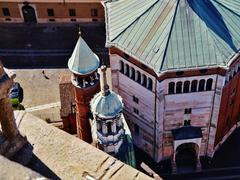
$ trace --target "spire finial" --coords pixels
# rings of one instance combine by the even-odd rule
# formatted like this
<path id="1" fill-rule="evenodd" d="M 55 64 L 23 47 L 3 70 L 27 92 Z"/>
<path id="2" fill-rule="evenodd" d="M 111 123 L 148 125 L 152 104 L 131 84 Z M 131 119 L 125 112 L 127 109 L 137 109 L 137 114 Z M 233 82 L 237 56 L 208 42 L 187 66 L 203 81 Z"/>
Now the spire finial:
<path id="1" fill-rule="evenodd" d="M 81 36 L 81 28 L 79 24 L 78 31 L 79 36 Z"/>
<path id="2" fill-rule="evenodd" d="M 101 90 L 103 95 L 106 96 L 109 94 L 109 85 L 107 83 L 107 78 L 106 73 L 107 67 L 104 65 L 101 66 L 102 77 L 101 75 L 102 81 L 103 85 L 102 83 L 102 89 Z"/>

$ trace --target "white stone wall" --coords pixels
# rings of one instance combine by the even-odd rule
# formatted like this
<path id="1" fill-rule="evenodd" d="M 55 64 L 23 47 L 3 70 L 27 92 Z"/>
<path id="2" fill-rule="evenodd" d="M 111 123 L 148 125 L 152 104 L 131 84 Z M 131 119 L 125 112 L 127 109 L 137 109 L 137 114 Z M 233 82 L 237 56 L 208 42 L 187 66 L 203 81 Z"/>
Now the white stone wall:
<path id="1" fill-rule="evenodd" d="M 153 146 L 154 126 L 155 114 L 154 110 L 155 104 L 155 78 L 149 74 L 126 60 L 121 57 L 117 55 L 113 54 L 110 58 L 111 67 L 112 71 L 112 80 L 113 90 L 119 94 L 123 99 L 125 110 L 125 118 L 126 118 L 132 133 L 134 143 L 140 148 L 142 149 L 150 155 L 153 156 Z M 138 71 L 142 74 L 145 74 L 147 77 L 152 79 L 153 83 L 152 91 L 138 83 L 119 71 L 120 69 L 120 60 L 131 67 L 135 68 L 135 72 Z M 134 133 L 135 129 L 135 123 L 139 128 L 139 134 Z M 133 96 L 137 97 L 139 102 L 137 103 L 133 101 Z M 138 110 L 138 114 L 134 112 L 134 108 Z"/>
<path id="2" fill-rule="evenodd" d="M 125 116 L 128 122 L 133 135 L 134 143 L 140 148 L 146 152 L 158 162 L 164 159 L 173 157 L 174 149 L 173 143 L 172 130 L 183 126 L 185 120 L 191 120 L 191 125 L 203 128 L 202 129 L 203 137 L 201 140 L 200 151 L 200 155 L 209 155 L 213 154 L 213 146 L 216 130 L 221 97 L 221 90 L 225 82 L 225 78 L 219 75 L 207 75 L 179 78 L 166 79 L 160 82 L 156 81 L 155 77 L 152 76 L 140 68 L 132 64 L 116 54 L 112 54 L 110 57 L 110 61 L 112 70 L 112 74 L 113 90 L 120 94 L 122 96 L 125 107 Z M 168 86 L 170 82 L 175 82 L 175 84 L 180 81 L 184 84 L 185 81 L 191 81 L 196 80 L 198 81 L 197 89 L 198 89 L 200 80 L 205 80 L 204 91 L 176 94 L 168 94 Z M 147 89 L 122 73 L 118 72 L 121 68 L 120 61 L 126 64 L 145 75 L 153 79 L 153 92 Z M 212 90 L 206 90 L 206 83 L 208 79 L 212 79 Z M 134 124 L 139 125 L 139 133 L 136 135 Z M 138 104 L 133 101 L 133 96 L 137 97 L 140 100 Z M 185 114 L 185 109 L 191 108 L 191 114 Z M 154 152 L 154 135 L 156 138 L 156 148 Z M 134 113 L 134 108 L 138 109 L 139 114 Z M 156 130 L 154 133 L 155 123 L 155 117 L 156 119 Z"/>
<path id="3" fill-rule="evenodd" d="M 158 158 L 164 158 L 171 157 L 174 151 L 173 146 L 173 137 L 171 137 L 171 130 L 181 127 L 184 123 L 184 120 L 191 120 L 191 125 L 203 128 L 202 129 L 203 137 L 201 142 L 200 151 L 200 155 L 211 155 L 213 152 L 213 145 L 215 137 L 218 115 L 220 106 L 221 94 L 221 89 L 223 85 L 224 81 L 224 77 L 217 75 L 205 75 L 203 76 L 196 76 L 192 77 L 167 79 L 159 83 L 158 92 L 159 97 L 158 100 L 158 106 L 159 110 L 158 115 L 158 120 L 160 128 L 160 135 L 163 131 L 163 137 L 158 139 L 158 143 L 163 146 L 162 157 Z M 182 82 L 196 80 L 199 82 L 202 79 L 206 80 L 211 78 L 213 80 L 212 87 L 211 91 L 194 92 L 190 93 L 172 94 L 168 94 L 168 85 L 171 81 L 176 83 L 180 81 Z M 185 114 L 185 109 L 191 108 L 191 114 Z"/>

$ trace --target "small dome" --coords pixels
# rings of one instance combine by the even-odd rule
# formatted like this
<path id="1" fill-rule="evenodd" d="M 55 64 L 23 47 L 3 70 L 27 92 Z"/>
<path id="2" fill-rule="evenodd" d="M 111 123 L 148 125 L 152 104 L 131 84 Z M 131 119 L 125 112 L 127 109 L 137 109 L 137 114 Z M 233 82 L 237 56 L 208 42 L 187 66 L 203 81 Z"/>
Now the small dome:
<path id="1" fill-rule="evenodd" d="M 98 56 L 92 52 L 92 51 L 88 46 L 84 40 L 80 37 L 79 37 L 78 41 L 70 58 L 68 62 L 68 67 L 70 70 L 71 71 L 76 74 L 83 75 L 88 74 L 96 70 L 98 67 L 100 63 Z"/>
<path id="2" fill-rule="evenodd" d="M 112 91 L 111 90 L 107 96 L 102 95 L 102 93 L 101 92 L 95 95 L 91 101 L 91 108 L 92 112 L 101 118 L 112 118 L 118 115 L 123 109 L 123 107 L 122 98 L 114 92 Z"/>

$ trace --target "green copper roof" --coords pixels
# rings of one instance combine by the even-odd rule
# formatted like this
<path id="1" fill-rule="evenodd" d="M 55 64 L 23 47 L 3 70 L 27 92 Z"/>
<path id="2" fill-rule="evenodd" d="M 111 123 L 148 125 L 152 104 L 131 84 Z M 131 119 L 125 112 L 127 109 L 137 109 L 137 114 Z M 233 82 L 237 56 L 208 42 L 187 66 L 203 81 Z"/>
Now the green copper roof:
<path id="1" fill-rule="evenodd" d="M 100 92 L 94 96 L 92 100 L 91 101 L 91 111 L 95 114 L 101 118 L 112 118 L 118 115 L 123 109 L 123 107 L 122 98 L 114 92 L 112 91 L 110 91 L 108 95 L 104 96 L 103 94 L 102 96 L 102 92 Z"/>
<path id="2" fill-rule="evenodd" d="M 158 74 L 164 71 L 185 69 L 198 67 L 215 66 L 226 66 L 227 62 L 240 50 L 240 0 L 153 0 L 149 1 L 143 0 L 118 0 L 114 1 L 105 1 L 106 22 L 107 34 L 107 46 L 112 46 L 116 47 L 150 67 Z"/>
<path id="3" fill-rule="evenodd" d="M 100 62 L 98 57 L 92 51 L 88 46 L 84 40 L 80 37 L 79 38 L 72 54 L 68 62 L 68 68 L 74 73 L 82 75 L 91 73 L 91 72 L 95 71 L 98 67 Z"/>

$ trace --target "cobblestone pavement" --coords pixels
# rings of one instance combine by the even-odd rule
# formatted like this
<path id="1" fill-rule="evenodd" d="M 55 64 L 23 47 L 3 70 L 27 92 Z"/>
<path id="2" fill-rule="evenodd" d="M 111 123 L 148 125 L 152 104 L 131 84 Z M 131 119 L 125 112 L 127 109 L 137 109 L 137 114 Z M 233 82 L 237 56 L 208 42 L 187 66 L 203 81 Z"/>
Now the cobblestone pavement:
<path id="1" fill-rule="evenodd" d="M 68 72 L 68 69 L 26 69 L 18 70 L 14 69 L 13 71 L 15 72 L 17 76 L 15 80 L 15 81 L 21 83 L 19 84 L 23 87 L 24 93 L 24 98 L 22 103 L 25 108 L 27 109 L 31 107 L 34 107 L 52 103 L 56 103 L 60 101 L 59 86 L 59 78 L 60 74 Z M 48 109 L 44 109 L 36 110 L 33 114 L 43 119 L 59 120 L 60 118 L 60 106 L 58 106 Z"/>

